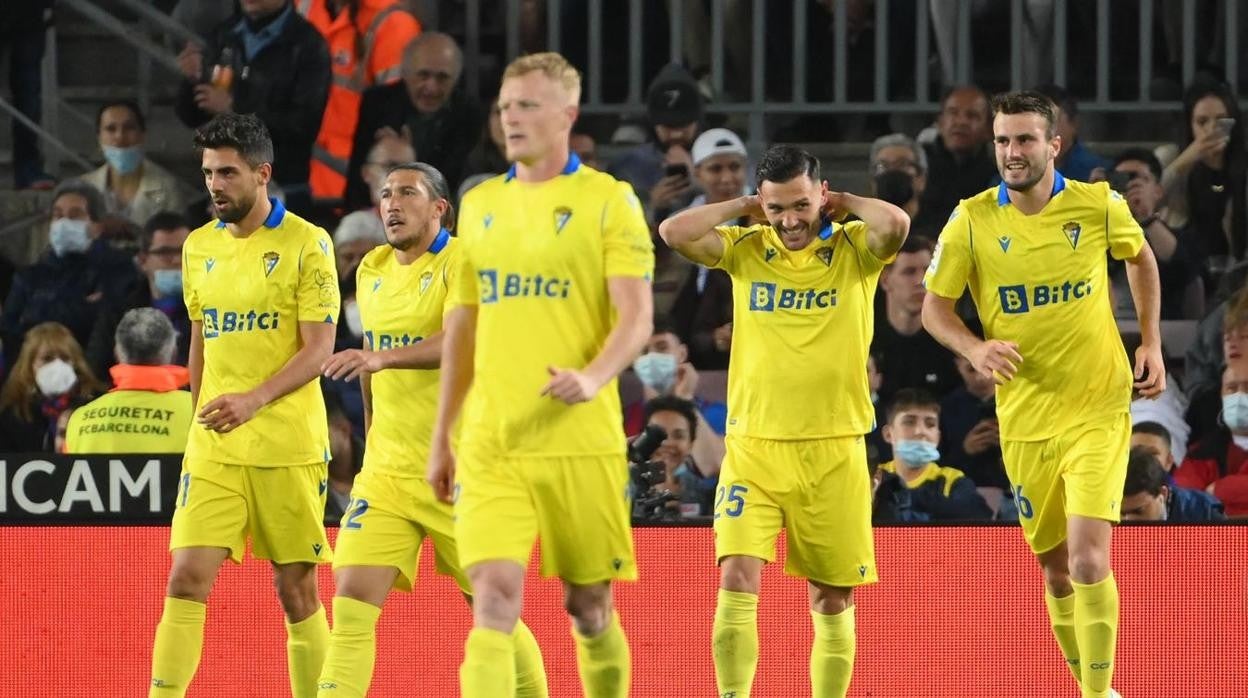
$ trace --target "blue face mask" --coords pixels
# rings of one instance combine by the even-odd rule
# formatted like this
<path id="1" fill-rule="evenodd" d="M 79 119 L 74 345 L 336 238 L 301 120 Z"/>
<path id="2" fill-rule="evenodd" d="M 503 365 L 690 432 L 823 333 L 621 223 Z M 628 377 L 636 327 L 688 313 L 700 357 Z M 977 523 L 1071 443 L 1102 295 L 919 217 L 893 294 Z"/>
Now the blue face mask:
<path id="1" fill-rule="evenodd" d="M 659 393 L 664 393 L 671 388 L 675 381 L 677 366 L 676 356 L 659 352 L 649 352 L 638 357 L 633 364 L 633 368 L 640 381 L 647 387 Z"/>
<path id="2" fill-rule="evenodd" d="M 123 148 L 105 145 L 101 146 L 105 159 L 111 168 L 122 175 L 130 174 L 137 170 L 144 158 L 144 152 L 141 146 L 134 146 Z"/>
<path id="3" fill-rule="evenodd" d="M 937 461 L 940 455 L 937 446 L 929 442 L 918 440 L 899 440 L 894 444 L 893 449 L 895 455 L 900 462 L 911 468 L 919 468 Z"/>
<path id="4" fill-rule="evenodd" d="M 180 269 L 159 269 L 154 271 L 153 280 L 153 285 L 155 289 L 160 296 L 181 296 L 183 287 L 182 272 Z"/>
<path id="5" fill-rule="evenodd" d="M 66 218 L 62 218 L 52 222 L 49 231 L 49 244 L 53 251 L 58 257 L 73 253 L 83 253 L 90 247 L 91 241 L 88 231 L 88 222 L 84 220 L 74 220 Z"/>
<path id="6" fill-rule="evenodd" d="M 1223 420 L 1229 429 L 1236 432 L 1248 431 L 1248 393 L 1240 392 L 1222 396 L 1222 414 Z"/>

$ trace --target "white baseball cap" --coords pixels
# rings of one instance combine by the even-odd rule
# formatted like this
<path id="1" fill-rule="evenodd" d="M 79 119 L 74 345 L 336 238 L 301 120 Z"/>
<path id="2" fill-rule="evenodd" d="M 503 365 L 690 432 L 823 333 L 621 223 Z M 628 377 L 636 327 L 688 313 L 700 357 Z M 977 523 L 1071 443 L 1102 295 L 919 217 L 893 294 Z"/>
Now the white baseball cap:
<path id="1" fill-rule="evenodd" d="M 738 135 L 726 128 L 713 128 L 707 130 L 697 137 L 693 145 L 691 153 L 693 164 L 697 166 L 710 157 L 722 154 L 733 154 L 744 158 L 748 157 L 746 147 Z"/>

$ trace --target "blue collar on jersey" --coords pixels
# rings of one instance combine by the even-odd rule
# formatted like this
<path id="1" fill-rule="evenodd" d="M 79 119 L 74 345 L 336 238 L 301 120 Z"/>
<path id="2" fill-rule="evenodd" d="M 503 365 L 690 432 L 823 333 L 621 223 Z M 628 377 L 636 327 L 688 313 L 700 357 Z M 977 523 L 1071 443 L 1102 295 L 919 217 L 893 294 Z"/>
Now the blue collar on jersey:
<path id="1" fill-rule="evenodd" d="M 451 236 L 449 232 L 446 228 L 440 228 L 439 232 L 428 248 L 428 253 L 436 255 L 444 249 L 447 245 Z"/>
<path id="2" fill-rule="evenodd" d="M 821 221 L 823 225 L 818 234 L 818 239 L 826 241 L 833 235 L 833 223 L 831 219 L 825 218 Z"/>
<path id="3" fill-rule="evenodd" d="M 1063 191 L 1066 185 L 1065 179 L 1060 172 L 1054 170 L 1054 181 L 1050 196 L 1052 197 Z M 1008 194 L 1008 189 L 1003 180 L 998 186 L 998 193 L 997 200 L 998 206 L 1004 206 L 1011 203 Z"/>
<path id="4" fill-rule="evenodd" d="M 581 165 L 581 161 L 576 153 L 570 152 L 568 161 L 560 173 L 562 175 L 569 175 L 575 173 Z M 505 175 L 505 182 L 509 182 L 515 178 L 517 173 L 517 166 L 513 163 Z"/>
<path id="5" fill-rule="evenodd" d="M 264 226 L 272 229 L 280 226 L 286 213 L 286 210 L 282 202 L 275 198 L 269 197 L 268 201 L 272 204 L 272 209 L 269 215 L 265 220 L 263 224 Z M 218 229 L 227 227 L 224 221 L 218 220 L 215 226 Z"/>

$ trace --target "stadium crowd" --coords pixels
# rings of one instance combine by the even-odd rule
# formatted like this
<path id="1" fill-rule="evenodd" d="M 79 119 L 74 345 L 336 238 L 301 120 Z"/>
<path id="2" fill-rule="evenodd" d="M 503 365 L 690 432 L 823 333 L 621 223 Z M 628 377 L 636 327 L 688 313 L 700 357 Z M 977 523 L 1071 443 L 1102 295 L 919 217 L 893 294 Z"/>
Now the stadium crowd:
<path id="1" fill-rule="evenodd" d="M 191 422 L 185 387 L 190 324 L 182 297 L 182 247 L 191 231 L 209 221 L 207 194 L 146 156 L 147 115 L 133 101 L 109 100 L 97 110 L 100 168 L 54 184 L 44 173 L 31 135 L 15 131 L 15 188 L 53 188 L 37 257 L 0 263 L 4 384 L 0 394 L 0 452 L 179 451 Z M 459 38 L 421 25 L 399 0 L 250 0 L 206 33 L 207 42 L 180 47 L 176 118 L 192 129 L 225 112 L 256 113 L 274 136 L 274 189 L 287 208 L 332 231 L 343 307 L 334 351 L 362 346 L 354 270 L 367 251 L 386 242 L 376 193 L 389 167 L 418 159 L 440 169 L 457 195 L 507 169 L 498 104 L 468 94 Z M 1154 148 L 1092 148 L 1079 137 L 1079 104 L 1073 93 L 1056 84 L 1038 87 L 1060 107 L 1058 169 L 1069 179 L 1106 182 L 1126 199 L 1161 267 L 1164 320 L 1196 321 L 1187 356 L 1169 356 L 1172 382 L 1162 400 L 1133 404 L 1133 449 L 1122 504 L 1125 519 L 1196 521 L 1248 516 L 1248 152 L 1238 96 L 1209 70 L 1199 74 L 1183 91 L 1182 137 Z M 870 194 L 903 208 L 912 218 L 911 235 L 879 282 L 869 374 L 878 427 L 866 440 L 876 485 L 875 521 L 1009 520 L 1018 517 L 1002 461 L 992 384 L 922 328 L 923 276 L 937 250 L 934 242 L 957 202 L 998 183 L 987 92 L 977 85 L 949 85 L 931 126 L 914 134 L 875 127 L 865 171 Z M 656 233 L 662 220 L 690 206 L 726 201 L 753 191 L 752 153 L 729 121 L 716 117 L 704 62 L 691 47 L 688 68 L 674 63 L 652 72 L 644 121 L 586 120 L 571 145 L 582 162 L 630 183 L 643 204 L 655 247 L 655 330 L 624 389 L 626 434 L 657 424 L 668 434 L 655 453 L 664 475 L 653 487 L 667 503 L 647 516 L 708 518 L 725 445 L 724 373 L 732 357 L 733 298 L 727 273 L 692 263 L 670 250 Z M 323 380 L 332 437 L 326 522 L 340 519 L 363 459 L 364 415 L 358 382 Z M 166 412 L 164 436 L 108 427 L 127 407 Z M 1133 318 L 1125 271 L 1119 263 L 1110 274 L 1116 314 Z M 524 46 L 540 49 L 539 31 L 525 28 Z M 729 53 L 735 71 L 746 57 Z"/>

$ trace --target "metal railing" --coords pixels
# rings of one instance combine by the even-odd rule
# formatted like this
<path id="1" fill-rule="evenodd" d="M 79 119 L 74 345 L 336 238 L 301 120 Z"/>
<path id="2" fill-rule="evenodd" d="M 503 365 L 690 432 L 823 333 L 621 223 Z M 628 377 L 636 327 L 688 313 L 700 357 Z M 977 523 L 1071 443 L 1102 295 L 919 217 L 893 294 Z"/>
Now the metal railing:
<path id="1" fill-rule="evenodd" d="M 707 105 L 710 112 L 746 115 L 752 141 L 761 138 L 766 114 L 936 113 L 938 107 L 927 80 L 932 60 L 940 62 L 940 82 L 949 85 L 973 82 L 972 25 L 975 11 L 990 3 L 971 0 L 874 0 L 874 79 L 871 99 L 850 100 L 848 67 L 850 18 L 846 1 L 835 2 L 831 14 L 833 68 L 830 100 L 808 100 L 807 31 L 813 4 L 805 0 L 791 0 L 793 35 L 778 37 L 768 31 L 766 12 L 784 0 L 710 0 L 709 27 L 696 28 L 710 34 L 710 83 L 715 95 L 723 96 L 726 82 L 748 78 L 726 74 L 726 42 L 745 38 L 726 36 L 726 12 L 749 12 L 749 97 Z M 1161 112 L 1181 109 L 1180 102 L 1155 99 L 1152 94 L 1154 39 L 1158 4 L 1180 0 L 1140 0 L 1136 3 L 1112 3 L 1108 0 L 1008 0 L 1009 20 L 998 35 L 1009 40 L 1009 82 L 1012 90 L 1027 87 L 1025 65 L 1034 64 L 1041 49 L 1051 53 L 1051 71 L 1041 66 L 1054 83 L 1065 85 L 1078 66 L 1070 66 L 1068 21 L 1071 10 L 1095 14 L 1094 97 L 1080 100 L 1080 109 L 1091 112 Z M 564 8 L 587 2 L 588 48 L 583 113 L 644 113 L 643 52 L 660 50 L 662 41 L 647 41 L 643 0 L 628 1 L 628 27 L 603 27 L 604 0 L 546 0 L 545 47 L 558 52 L 566 32 Z M 890 97 L 890 4 L 913 3 L 915 52 L 913 98 Z M 1239 0 L 1219 0 L 1215 4 L 1221 37 L 1224 76 L 1231 85 L 1238 83 L 1241 35 Z M 787 41 L 791 47 L 791 94 L 784 100 L 765 93 L 767 41 Z M 1111 25 L 1129 12 L 1137 11 L 1138 56 L 1129 68 L 1111 67 Z M 1181 0 L 1181 78 L 1186 85 L 1197 71 L 1197 3 Z M 685 62 L 684 4 L 704 0 L 667 0 L 668 36 L 666 51 L 671 62 Z M 466 58 L 470 67 L 482 52 L 481 0 L 466 0 Z M 509 60 L 519 54 L 521 0 L 505 0 L 505 56 Z M 621 101 L 605 102 L 602 91 L 604 70 L 627 71 L 627 96 Z M 604 32 L 627 32 L 627 55 L 607 57 L 603 54 Z M 1114 98 L 1123 79 L 1138 86 L 1134 98 Z M 466 87 L 475 94 L 483 93 L 476 71 L 468 70 Z"/>

